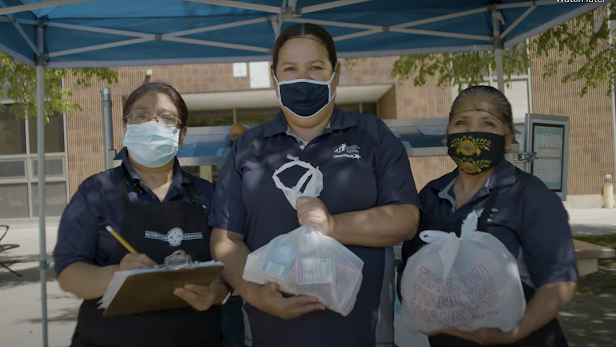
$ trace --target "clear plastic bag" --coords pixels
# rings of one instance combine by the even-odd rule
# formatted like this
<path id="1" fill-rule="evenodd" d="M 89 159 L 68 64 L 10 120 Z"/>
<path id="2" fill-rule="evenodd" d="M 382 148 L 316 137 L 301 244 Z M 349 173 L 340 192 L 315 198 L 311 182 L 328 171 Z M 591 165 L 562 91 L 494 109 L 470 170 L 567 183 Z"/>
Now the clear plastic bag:
<path id="1" fill-rule="evenodd" d="M 260 284 L 277 283 L 282 291 L 289 294 L 315 296 L 326 308 L 346 316 L 352 311 L 362 282 L 363 261 L 343 245 L 334 239 L 324 235 L 313 226 L 305 225 L 275 238 L 266 245 L 248 255 L 242 279 Z M 293 207 L 299 196 L 317 197 L 322 189 L 322 173 L 311 165 L 289 156 L 292 161 L 284 165 L 274 173 L 273 178 L 278 188 L 282 190 Z M 283 171 L 296 165 L 309 169 L 294 188 L 286 188 L 280 181 L 277 176 Z M 311 177 L 304 192 L 299 191 L 309 177 Z"/>
<path id="2" fill-rule="evenodd" d="M 420 236 L 427 244 L 415 254 L 409 258 L 402 277 L 401 292 L 403 298 L 401 314 L 406 327 L 413 333 L 430 333 L 453 327 L 463 331 L 470 331 L 482 328 L 497 328 L 507 332 L 513 330 L 521 319 L 526 308 L 526 303 L 516 260 L 503 244 L 491 234 L 476 231 L 478 216 L 473 211 L 464 221 L 460 238 L 453 233 L 431 230 L 423 231 Z"/>

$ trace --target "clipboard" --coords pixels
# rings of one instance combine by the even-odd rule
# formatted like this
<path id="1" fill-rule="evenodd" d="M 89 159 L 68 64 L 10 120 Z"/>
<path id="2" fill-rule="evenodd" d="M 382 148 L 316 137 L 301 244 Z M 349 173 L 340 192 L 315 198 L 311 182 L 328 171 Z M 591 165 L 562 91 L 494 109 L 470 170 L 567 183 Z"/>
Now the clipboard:
<path id="1" fill-rule="evenodd" d="M 217 278 L 224 268 L 223 263 L 214 261 L 204 262 L 192 262 L 190 256 L 180 250 L 165 258 L 164 264 L 153 268 L 123 271 L 116 272 L 100 303 L 99 309 L 104 308 L 103 317 L 111 317 L 136 314 L 177 308 L 190 307 L 188 303 L 173 294 L 174 290 L 189 284 L 210 286 Z"/>

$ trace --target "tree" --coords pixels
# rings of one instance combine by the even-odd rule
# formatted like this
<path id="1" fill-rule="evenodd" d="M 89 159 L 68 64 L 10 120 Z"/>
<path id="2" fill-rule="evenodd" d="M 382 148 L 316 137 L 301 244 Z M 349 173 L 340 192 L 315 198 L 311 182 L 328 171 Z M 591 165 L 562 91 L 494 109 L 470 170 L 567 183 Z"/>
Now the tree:
<path id="1" fill-rule="evenodd" d="M 15 101 L 9 108 L 9 112 L 17 118 L 36 117 L 37 113 L 36 90 L 36 70 L 1 52 L 0 53 L 0 96 Z M 72 95 L 71 89 L 63 87 L 62 82 L 69 74 L 75 77 L 77 84 L 90 87 L 93 76 L 99 81 L 104 81 L 110 84 L 118 83 L 118 73 L 108 68 L 80 68 L 76 69 L 44 69 L 45 86 L 44 90 L 46 98 L 44 108 L 44 113 L 46 117 L 58 113 L 65 113 L 72 116 L 77 110 L 82 110 L 79 104 L 69 99 Z M 0 109 L 7 107 L 0 102 Z"/>
<path id="2" fill-rule="evenodd" d="M 594 11 L 589 12 L 544 32 L 529 41 L 528 48 L 526 42 L 503 50 L 503 74 L 506 82 L 510 80 L 512 75 L 524 73 L 530 66 L 530 58 L 543 58 L 548 59 L 542 75 L 544 79 L 556 75 L 558 67 L 565 65 L 570 66 L 579 59 L 583 61 L 581 68 L 567 73 L 562 79 L 562 84 L 571 81 L 583 81 L 584 85 L 579 93 L 580 98 L 587 94 L 588 90 L 604 83 L 608 85 L 607 96 L 611 95 L 614 87 L 615 69 L 611 69 L 612 61 L 616 61 L 616 43 L 608 44 L 609 35 L 608 20 L 616 20 L 616 4 L 611 3 Z M 493 51 L 473 52 L 402 56 L 395 61 L 392 72 L 392 77 L 404 82 L 412 76 L 414 86 L 425 85 L 427 76 L 437 76 L 438 87 L 443 88 L 453 85 L 461 89 L 463 85 L 473 85 L 483 82 L 490 73 L 496 70 L 495 55 Z"/>

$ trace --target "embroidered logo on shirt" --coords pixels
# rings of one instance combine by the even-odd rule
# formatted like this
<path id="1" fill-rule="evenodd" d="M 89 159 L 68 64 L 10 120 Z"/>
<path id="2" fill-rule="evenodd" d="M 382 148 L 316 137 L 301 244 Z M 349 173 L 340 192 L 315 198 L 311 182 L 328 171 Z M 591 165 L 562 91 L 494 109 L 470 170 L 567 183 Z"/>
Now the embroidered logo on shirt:
<path id="1" fill-rule="evenodd" d="M 203 236 L 201 232 L 193 233 L 184 233 L 182 229 L 178 228 L 171 228 L 166 235 L 157 232 L 149 231 L 145 231 L 145 238 L 150 239 L 163 241 L 168 242 L 170 246 L 175 247 L 181 245 L 182 241 L 197 240 L 203 239 Z"/>
<path id="2" fill-rule="evenodd" d="M 360 147 L 356 145 L 352 145 L 348 146 L 344 143 L 335 148 L 334 151 L 336 154 L 332 157 L 337 158 L 344 158 L 359 159 L 361 158 L 360 153 Z"/>

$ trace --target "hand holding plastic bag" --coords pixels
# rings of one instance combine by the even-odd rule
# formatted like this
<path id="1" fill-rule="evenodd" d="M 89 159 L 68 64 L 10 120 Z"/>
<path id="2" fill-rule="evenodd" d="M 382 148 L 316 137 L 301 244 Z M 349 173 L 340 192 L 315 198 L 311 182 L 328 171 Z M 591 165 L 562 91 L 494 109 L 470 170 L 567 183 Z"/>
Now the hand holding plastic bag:
<path id="1" fill-rule="evenodd" d="M 478 218 L 476 213 L 471 212 L 464 222 L 460 239 L 453 233 L 430 230 L 423 231 L 420 235 L 421 239 L 428 244 L 409 258 L 402 277 L 401 290 L 403 298 L 401 315 L 406 326 L 413 333 L 431 333 L 454 327 L 462 331 L 470 331 L 482 328 L 497 328 L 507 332 L 515 328 L 524 314 L 526 304 L 516 260 L 500 241 L 488 233 L 476 231 Z"/>
<path id="2" fill-rule="evenodd" d="M 321 233 L 314 226 L 304 225 L 288 233 L 276 237 L 269 243 L 248 255 L 242 279 L 260 284 L 277 283 L 282 291 L 289 294 L 314 296 L 326 307 L 345 316 L 352 312 L 362 281 L 363 261 L 338 241 Z M 323 175 L 318 169 L 289 155 L 290 161 L 274 172 L 273 178 L 278 188 L 282 190 L 292 206 L 296 208 L 297 198 L 301 196 L 318 197 L 323 187 Z M 283 171 L 295 165 L 305 167 L 307 171 L 293 188 L 286 188 L 277 176 Z M 306 188 L 303 193 L 299 190 L 306 184 Z"/>

